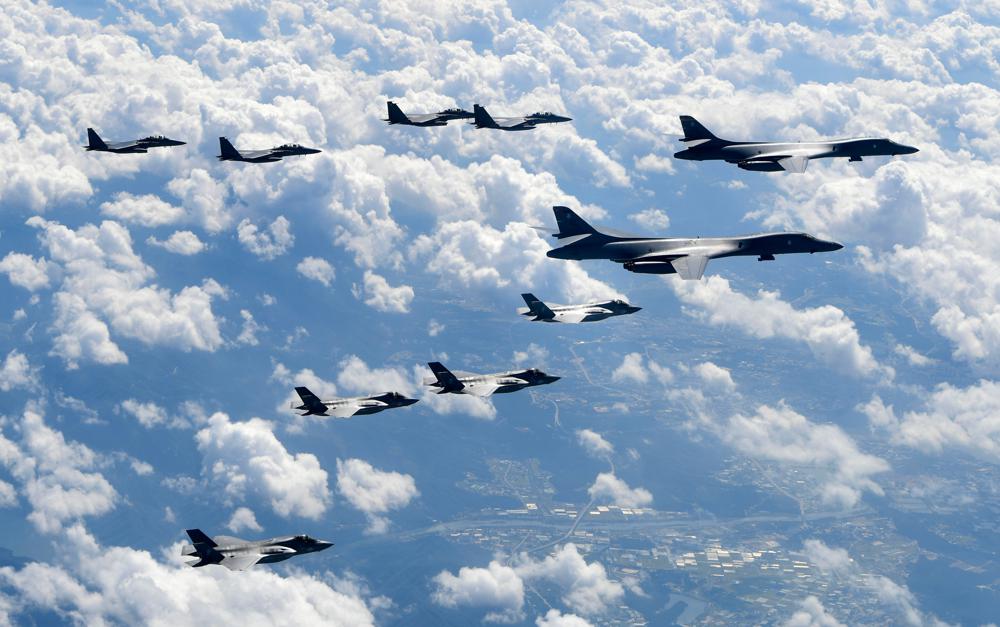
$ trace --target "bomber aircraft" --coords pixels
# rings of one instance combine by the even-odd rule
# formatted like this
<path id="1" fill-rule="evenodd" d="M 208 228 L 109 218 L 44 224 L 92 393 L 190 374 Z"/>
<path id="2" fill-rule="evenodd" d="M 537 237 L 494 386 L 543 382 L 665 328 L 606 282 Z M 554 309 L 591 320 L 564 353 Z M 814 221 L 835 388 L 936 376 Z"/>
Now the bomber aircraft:
<path id="1" fill-rule="evenodd" d="M 532 130 L 538 125 L 571 121 L 572 118 L 557 115 L 550 112 L 538 112 L 522 117 L 492 117 L 483 106 L 474 104 L 474 124 L 476 128 L 486 128 L 510 131 Z"/>
<path id="2" fill-rule="evenodd" d="M 436 394 L 452 393 L 488 397 L 495 393 L 510 393 L 529 387 L 550 384 L 561 378 L 549 375 L 535 368 L 490 374 L 477 374 L 458 371 L 452 372 L 438 362 L 431 362 L 427 364 L 434 374 L 434 378 L 425 378 L 424 384 L 437 389 Z"/>
<path id="3" fill-rule="evenodd" d="M 773 261 L 778 254 L 827 252 L 839 250 L 844 247 L 836 242 L 822 240 L 808 234 L 795 232 L 780 232 L 731 237 L 693 238 L 655 238 L 617 234 L 597 230 L 569 208 L 556 205 L 553 209 L 559 229 L 552 237 L 566 241 L 562 245 L 547 252 L 547 257 L 570 260 L 605 259 L 620 263 L 627 271 L 650 274 L 678 274 L 684 280 L 700 280 L 710 259 L 735 256 L 757 256 L 759 261 Z"/>
<path id="4" fill-rule="evenodd" d="M 576 323 L 598 321 L 610 317 L 630 314 L 640 311 L 642 307 L 635 307 L 622 300 L 615 300 L 575 305 L 565 305 L 547 304 L 539 300 L 532 293 L 526 293 L 521 295 L 528 307 L 518 309 L 519 314 L 532 317 L 532 321 L 571 323 Z"/>
<path id="5" fill-rule="evenodd" d="M 674 154 L 675 158 L 687 160 L 724 160 L 745 170 L 770 172 L 783 171 L 803 173 L 811 159 L 840 157 L 859 162 L 866 156 L 891 156 L 918 153 L 917 148 L 897 143 L 887 138 L 857 138 L 808 142 L 736 142 L 718 138 L 692 116 L 681 115 L 680 120 L 685 135 L 681 140 L 687 148 Z"/>
<path id="6" fill-rule="evenodd" d="M 301 399 L 302 404 L 291 403 L 291 409 L 304 411 L 301 416 L 317 415 L 322 416 L 330 416 L 338 418 L 347 418 L 357 415 L 365 415 L 377 413 L 384 410 L 411 405 L 419 401 L 395 392 L 391 392 L 365 397 L 341 398 L 324 401 L 320 399 L 306 387 L 296 387 L 295 390 Z"/>
<path id="7" fill-rule="evenodd" d="M 449 108 L 433 114 L 405 114 L 393 101 L 387 101 L 388 118 L 383 120 L 391 125 L 397 124 L 422 127 L 437 126 L 446 126 L 449 121 L 459 119 L 470 119 L 474 117 L 474 113 L 458 108 Z"/>
<path id="8" fill-rule="evenodd" d="M 220 154 L 217 158 L 221 161 L 235 161 L 251 163 L 264 163 L 280 161 L 285 157 L 297 155 L 304 155 L 320 153 L 319 149 L 305 147 L 298 144 L 285 144 L 271 149 L 248 151 L 239 151 L 224 137 L 220 137 Z"/>
<path id="9" fill-rule="evenodd" d="M 184 557 L 198 557 L 197 561 L 188 563 L 193 567 L 200 567 L 212 564 L 219 564 L 235 571 L 243 571 L 258 563 L 272 563 L 286 560 L 297 555 L 322 551 L 332 546 L 333 543 L 314 539 L 307 535 L 286 536 L 257 541 L 248 541 L 237 538 L 221 535 L 210 538 L 199 529 L 191 529 L 186 531 L 194 545 L 184 545 L 181 552 Z"/>
<path id="10" fill-rule="evenodd" d="M 149 148 L 178 146 L 187 144 L 186 142 L 170 139 L 166 137 L 157 135 L 124 142 L 105 142 L 93 128 L 87 128 L 88 143 L 85 147 L 87 151 L 94 151 L 124 154 L 138 154 L 147 153 Z"/>

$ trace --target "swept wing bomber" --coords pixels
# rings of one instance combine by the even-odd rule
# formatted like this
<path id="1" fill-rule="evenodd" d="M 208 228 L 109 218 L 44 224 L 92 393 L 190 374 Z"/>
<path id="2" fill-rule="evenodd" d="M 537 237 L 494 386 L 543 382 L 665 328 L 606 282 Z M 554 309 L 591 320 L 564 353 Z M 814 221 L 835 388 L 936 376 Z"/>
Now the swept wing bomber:
<path id="1" fill-rule="evenodd" d="M 341 398 L 330 400 L 321 400 L 306 387 L 296 387 L 295 390 L 302 402 L 299 406 L 293 402 L 290 408 L 304 412 L 302 416 L 316 415 L 321 416 L 330 416 L 338 418 L 347 418 L 357 415 L 364 415 L 373 414 L 388 409 L 409 406 L 419 401 L 395 392 L 387 392 L 382 394 L 364 397 L 346 398 Z"/>
<path id="2" fill-rule="evenodd" d="M 332 546 L 333 543 L 314 539 L 307 535 L 286 536 L 257 541 L 249 541 L 222 535 L 211 538 L 198 529 L 190 529 L 187 533 L 193 544 L 182 547 L 182 555 L 186 557 L 196 557 L 198 561 L 189 563 L 193 567 L 200 567 L 212 564 L 219 564 L 233 571 L 243 571 L 258 563 L 272 563 L 286 560 L 297 555 L 322 551 Z"/>
<path id="3" fill-rule="evenodd" d="M 547 304 L 539 300 L 532 293 L 526 293 L 521 295 L 528 307 L 518 309 L 519 314 L 531 317 L 532 321 L 571 323 L 576 323 L 598 321 L 610 317 L 631 314 L 641 310 L 641 308 L 633 306 L 622 300 L 615 300 L 575 305 L 565 305 Z"/>
<path id="4" fill-rule="evenodd" d="M 136 154 L 147 153 L 149 148 L 178 146 L 187 144 L 186 142 L 170 139 L 166 137 L 157 135 L 124 142 L 107 142 L 102 139 L 93 128 L 87 128 L 88 143 L 85 147 L 87 151 L 93 151 L 130 154 Z"/>
<path id="5" fill-rule="evenodd" d="M 856 162 L 867 156 L 894 156 L 918 152 L 917 148 L 900 144 L 886 138 L 858 138 L 812 142 L 736 142 L 718 138 L 693 117 L 684 115 L 679 117 L 685 135 L 681 140 L 685 145 L 685 149 L 674 154 L 675 158 L 687 160 L 722 160 L 732 163 L 745 170 L 773 172 L 777 171 L 804 172 L 810 159 L 842 157 Z"/>
<path id="6" fill-rule="evenodd" d="M 298 144 L 285 144 L 271 149 L 248 151 L 239 151 L 224 137 L 220 137 L 220 154 L 217 158 L 221 161 L 235 161 L 253 163 L 263 163 L 279 161 L 288 156 L 315 154 L 322 151 L 318 149 L 305 147 Z"/>
<path id="7" fill-rule="evenodd" d="M 538 112 L 522 117 L 492 117 L 483 106 L 474 104 L 474 124 L 476 128 L 487 128 L 508 131 L 533 130 L 538 125 L 571 121 L 572 118 L 557 115 L 550 112 Z"/>
<path id="8" fill-rule="evenodd" d="M 385 121 L 391 125 L 396 124 L 424 127 L 435 126 L 446 126 L 449 121 L 459 119 L 470 119 L 474 117 L 474 113 L 458 108 L 450 108 L 431 114 L 405 114 L 393 101 L 387 101 L 388 117 Z"/>
<path id="9" fill-rule="evenodd" d="M 549 384 L 558 381 L 560 377 L 548 375 L 537 369 L 530 369 L 489 374 L 478 374 L 455 371 L 454 373 L 438 362 L 431 362 L 427 364 L 434 374 L 434 378 L 425 378 L 424 384 L 437 389 L 436 394 L 454 393 L 486 397 L 496 393 L 510 393 L 529 387 Z"/>
<path id="10" fill-rule="evenodd" d="M 620 263 L 631 272 L 651 274 L 669 274 L 676 273 L 686 280 L 696 280 L 701 278 L 710 259 L 735 256 L 757 256 L 759 261 L 773 261 L 778 254 L 827 252 L 843 249 L 840 243 L 822 240 L 805 233 L 783 232 L 731 237 L 697 238 L 654 238 L 615 234 L 599 231 L 567 207 L 557 206 L 553 208 L 559 230 L 553 237 L 565 241 L 562 245 L 547 252 L 547 257 L 574 260 L 605 259 Z"/>

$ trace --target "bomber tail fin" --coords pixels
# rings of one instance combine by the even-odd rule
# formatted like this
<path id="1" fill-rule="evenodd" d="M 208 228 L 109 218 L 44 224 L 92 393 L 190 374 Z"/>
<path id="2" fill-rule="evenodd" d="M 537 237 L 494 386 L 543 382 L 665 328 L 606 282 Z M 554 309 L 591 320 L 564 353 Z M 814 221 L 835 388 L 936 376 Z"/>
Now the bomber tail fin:
<path id="1" fill-rule="evenodd" d="M 441 388 L 437 393 L 453 392 L 462 390 L 465 386 L 454 374 L 439 362 L 429 362 L 428 365 L 435 376 L 436 381 L 431 383 L 430 386 Z"/>
<path id="2" fill-rule="evenodd" d="M 720 140 L 715 135 L 693 117 L 686 115 L 681 115 L 680 119 L 684 135 L 681 141 L 686 142 L 698 141 L 702 143 L 713 140 Z"/>
<path id="3" fill-rule="evenodd" d="M 87 128 L 88 138 L 88 143 L 87 150 L 107 150 L 108 146 L 92 128 Z"/>
<path id="4" fill-rule="evenodd" d="M 499 126 L 487 111 L 486 109 L 478 104 L 474 104 L 474 123 L 477 128 L 496 128 Z"/>
<path id="5" fill-rule="evenodd" d="M 530 293 L 525 293 L 521 295 L 528 307 L 528 311 L 525 315 L 535 315 L 535 320 L 550 319 L 555 318 L 555 313 L 543 302 Z"/>
<path id="6" fill-rule="evenodd" d="M 386 121 L 392 124 L 405 124 L 410 123 L 410 120 L 394 102 L 387 101 L 388 117 Z"/>
<path id="7" fill-rule="evenodd" d="M 237 160 L 242 159 L 242 155 L 239 152 L 226 137 L 219 137 L 220 149 L 220 154 L 218 158 L 221 160 Z"/>
<path id="8" fill-rule="evenodd" d="M 587 235 L 600 233 L 596 229 L 572 210 L 564 206 L 554 206 L 553 209 L 559 231 L 552 236 L 556 238 L 561 239 L 582 235 Z"/>

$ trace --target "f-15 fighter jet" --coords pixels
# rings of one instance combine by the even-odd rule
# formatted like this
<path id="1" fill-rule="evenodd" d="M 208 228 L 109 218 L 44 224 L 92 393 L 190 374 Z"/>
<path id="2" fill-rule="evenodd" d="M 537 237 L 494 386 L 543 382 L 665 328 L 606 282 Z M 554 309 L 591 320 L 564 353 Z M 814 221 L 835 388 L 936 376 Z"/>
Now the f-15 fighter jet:
<path id="1" fill-rule="evenodd" d="M 436 394 L 454 393 L 486 397 L 496 393 L 505 393 L 514 392 L 529 387 L 549 384 L 558 381 L 561 377 L 551 376 L 534 368 L 523 370 L 481 375 L 459 371 L 452 372 L 438 362 L 431 362 L 427 364 L 434 374 L 434 378 L 425 378 L 424 384 L 437 389 Z"/>
<path id="2" fill-rule="evenodd" d="M 435 126 L 446 126 L 450 120 L 474 118 L 474 114 L 459 108 L 449 108 L 433 114 L 405 114 L 393 101 L 387 101 L 388 118 L 384 120 L 390 124 L 397 124 L 422 127 Z"/>
<path id="3" fill-rule="evenodd" d="M 296 144 L 285 144 L 271 149 L 248 151 L 239 151 L 224 137 L 220 137 L 220 154 L 217 158 L 221 161 L 235 161 L 253 163 L 263 163 L 280 161 L 285 157 L 299 155 L 304 155 L 320 153 L 320 149 L 309 148 Z"/>
<path id="4" fill-rule="evenodd" d="M 773 172 L 777 171 L 804 172 L 811 159 L 840 157 L 859 162 L 866 156 L 891 156 L 917 153 L 917 148 L 900 144 L 886 138 L 858 138 L 812 142 L 735 142 L 718 138 L 694 118 L 686 115 L 679 118 L 685 135 L 680 141 L 685 143 L 686 149 L 674 154 L 675 158 L 687 160 L 724 160 L 746 170 Z"/>
<path id="5" fill-rule="evenodd" d="M 407 406 L 417 403 L 418 399 L 408 398 L 396 392 L 390 392 L 366 397 L 342 398 L 324 401 L 320 399 L 306 387 L 296 387 L 295 390 L 301 399 L 302 405 L 291 404 L 292 409 L 305 411 L 302 416 L 314 415 L 341 418 L 347 418 L 357 415 L 373 414 L 388 409 Z"/>
<path id="6" fill-rule="evenodd" d="M 322 551 L 332 546 L 333 543 L 314 539 L 306 535 L 287 536 L 258 541 L 249 541 L 221 535 L 211 539 L 199 529 L 186 530 L 193 544 L 182 547 L 182 555 L 188 557 L 198 557 L 197 561 L 189 564 L 193 567 L 200 567 L 211 564 L 219 564 L 235 571 L 243 571 L 258 563 L 272 563 L 286 560 L 297 555 Z"/>
<path id="7" fill-rule="evenodd" d="M 538 125 L 571 121 L 572 118 L 557 115 L 550 112 L 538 112 L 522 117 L 501 117 L 495 118 L 490 115 L 484 107 L 474 104 L 474 124 L 476 128 L 488 128 L 509 131 L 532 130 Z"/>
<path id="8" fill-rule="evenodd" d="M 521 295 L 528 307 L 518 309 L 519 314 L 532 317 L 532 321 L 574 323 L 598 321 L 610 317 L 631 314 L 641 310 L 641 307 L 632 306 L 621 300 L 614 300 L 576 305 L 563 305 L 547 304 L 539 300 L 533 294 L 527 293 Z"/>
<path id="9" fill-rule="evenodd" d="M 126 142 L 105 142 L 93 128 L 87 128 L 88 143 L 85 147 L 87 151 L 94 151 L 132 154 L 147 153 L 149 148 L 160 147 L 165 147 L 185 145 L 186 142 L 170 139 L 163 136 L 150 136 Z"/>
<path id="10" fill-rule="evenodd" d="M 736 256 L 757 256 L 759 261 L 773 261 L 778 254 L 828 252 L 844 248 L 840 243 L 822 240 L 804 233 L 783 232 L 731 237 L 697 238 L 653 238 L 613 234 L 597 230 L 569 208 L 558 206 L 552 207 L 560 230 L 552 236 L 566 242 L 546 253 L 551 258 L 576 260 L 593 259 L 606 259 L 622 264 L 625 269 L 635 273 L 666 274 L 676 273 L 686 280 L 701 279 L 708 261 L 716 258 Z"/>

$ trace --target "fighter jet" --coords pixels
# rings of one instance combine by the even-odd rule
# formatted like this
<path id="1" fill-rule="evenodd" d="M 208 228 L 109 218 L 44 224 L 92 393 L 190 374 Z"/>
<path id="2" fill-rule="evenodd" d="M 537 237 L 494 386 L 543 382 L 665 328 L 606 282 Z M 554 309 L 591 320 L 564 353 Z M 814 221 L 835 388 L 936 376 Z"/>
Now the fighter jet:
<path id="1" fill-rule="evenodd" d="M 571 121 L 572 118 L 560 116 L 550 112 L 538 112 L 522 117 L 493 118 L 484 107 L 474 104 L 474 124 L 477 129 L 484 128 L 498 129 L 505 131 L 533 130 L 538 125 Z"/>
<path id="2" fill-rule="evenodd" d="M 292 409 L 305 411 L 300 416 L 316 415 L 321 416 L 332 416 L 338 418 L 349 418 L 355 415 L 365 415 L 377 413 L 386 409 L 408 406 L 418 402 L 418 399 L 412 399 L 396 392 L 390 392 L 366 397 L 344 398 L 322 401 L 306 387 L 296 387 L 295 389 L 302 401 L 302 405 L 291 404 Z"/>
<path id="3" fill-rule="evenodd" d="M 521 295 L 528 307 L 518 309 L 519 314 L 532 317 L 532 321 L 574 323 L 598 321 L 610 317 L 631 314 L 641 310 L 641 308 L 633 306 L 621 300 L 614 300 L 576 305 L 548 305 L 536 298 L 533 294 L 526 293 Z"/>
<path id="4" fill-rule="evenodd" d="M 459 371 L 451 372 L 439 362 L 430 362 L 428 365 L 436 377 L 424 379 L 424 384 L 438 389 L 437 394 L 453 393 L 487 397 L 495 393 L 510 393 L 529 387 L 549 384 L 558 381 L 561 377 L 551 376 L 534 368 L 523 370 L 481 375 Z"/>
<path id="5" fill-rule="evenodd" d="M 324 551 L 334 543 L 314 539 L 307 535 L 286 536 L 257 541 L 249 541 L 221 535 L 211 538 L 198 529 L 191 529 L 186 531 L 194 545 L 182 546 L 182 556 L 199 558 L 196 562 L 188 562 L 193 567 L 200 567 L 211 564 L 219 564 L 235 571 L 243 571 L 258 563 L 270 563 L 283 561 L 300 554 Z"/>
<path id="6" fill-rule="evenodd" d="M 88 128 L 88 145 L 83 147 L 88 151 L 95 151 L 130 154 L 147 153 L 149 148 L 160 147 L 165 147 L 185 145 L 186 142 L 170 139 L 163 136 L 150 136 L 131 141 L 106 143 L 92 128 Z"/>
<path id="7" fill-rule="evenodd" d="M 558 206 L 552 207 L 560 230 L 552 236 L 566 242 L 547 252 L 547 257 L 576 260 L 593 259 L 605 259 L 620 263 L 630 272 L 653 274 L 678 274 L 684 280 L 701 280 L 709 259 L 734 256 L 757 256 L 759 261 L 773 261 L 778 254 L 829 252 L 844 248 L 840 243 L 822 240 L 804 233 L 781 232 L 732 237 L 698 238 L 654 238 L 616 234 L 597 230 L 569 208 Z"/>
<path id="8" fill-rule="evenodd" d="M 221 155 L 217 156 L 220 161 L 235 161 L 253 163 L 264 163 L 280 161 L 285 157 L 297 155 L 319 154 L 322 150 L 304 147 L 298 144 L 285 144 L 271 149 L 239 152 L 225 137 L 219 137 Z"/>
<path id="9" fill-rule="evenodd" d="M 718 138 L 705 127 L 691 116 L 681 115 L 680 120 L 685 136 L 679 140 L 685 143 L 686 149 L 674 154 L 675 158 L 689 160 L 724 160 L 745 170 L 770 172 L 785 171 L 800 173 L 804 172 L 810 159 L 840 157 L 859 162 L 866 156 L 891 156 L 917 153 L 917 148 L 900 144 L 886 138 L 858 138 L 810 142 L 785 143 L 775 142 L 735 142 Z"/>
<path id="10" fill-rule="evenodd" d="M 474 114 L 459 108 L 449 108 L 434 114 L 404 114 L 400 108 L 392 101 L 387 101 L 388 118 L 383 120 L 391 125 L 398 124 L 423 127 L 434 126 L 446 126 L 450 120 L 474 118 Z"/>

